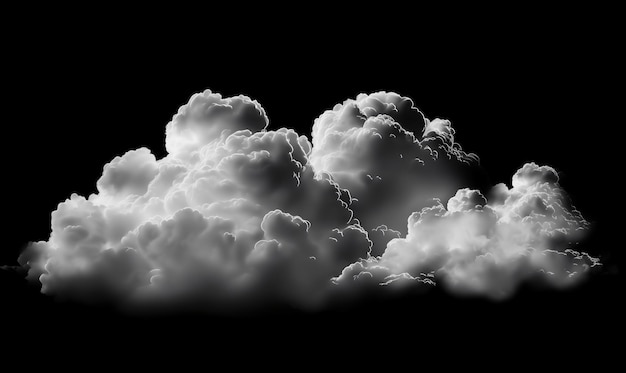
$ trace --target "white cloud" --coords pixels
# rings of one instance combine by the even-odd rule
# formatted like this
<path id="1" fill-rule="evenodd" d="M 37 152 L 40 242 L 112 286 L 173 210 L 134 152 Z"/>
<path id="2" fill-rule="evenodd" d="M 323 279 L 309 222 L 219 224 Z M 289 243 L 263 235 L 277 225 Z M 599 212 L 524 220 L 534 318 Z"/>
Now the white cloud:
<path id="1" fill-rule="evenodd" d="M 361 94 L 354 100 L 348 100 L 321 115 L 314 123 L 312 137 L 313 147 L 309 161 L 317 173 L 329 173 L 341 187 L 347 188 L 356 200 L 352 208 L 361 223 L 369 232 L 382 225 L 406 235 L 406 216 L 428 205 L 432 198 L 449 198 L 458 189 L 477 183 L 478 156 L 464 152 L 454 139 L 454 132 L 449 121 L 437 119 L 430 121 L 414 106 L 412 101 L 393 93 L 379 92 L 369 95 Z M 378 239 L 373 249 L 377 253 L 383 252 L 386 241 Z"/>
<path id="2" fill-rule="evenodd" d="M 169 153 L 184 156 L 191 156 L 195 150 L 209 142 L 222 138 L 234 132 L 247 129 L 255 132 L 265 129 L 268 123 L 267 115 L 259 103 L 243 95 L 223 99 L 220 94 L 205 90 L 204 92 L 193 95 L 187 104 L 181 107 L 166 128 L 166 148 Z"/>
<path id="3" fill-rule="evenodd" d="M 494 203 L 488 202 L 481 193 L 475 190 L 461 189 L 447 202 L 447 208 L 438 200 L 431 206 L 414 213 L 408 218 L 408 233 L 406 237 L 391 240 L 383 254 L 379 257 L 347 267 L 334 281 L 340 285 L 353 286 L 352 282 L 360 277 L 360 273 L 371 273 L 370 268 L 374 268 L 378 274 L 376 285 L 386 285 L 389 277 L 403 275 L 406 279 L 422 281 L 424 274 L 432 274 L 432 281 L 442 282 L 451 291 L 467 294 L 482 294 L 497 299 L 509 297 L 521 282 L 527 280 L 536 280 L 556 286 L 565 286 L 577 282 L 591 267 L 599 264 L 598 260 L 572 250 L 567 243 L 577 240 L 589 225 L 577 211 L 564 204 L 565 194 L 556 182 L 557 176 L 535 177 L 532 169 L 553 170 L 549 168 L 539 168 L 533 164 L 527 164 L 515 174 L 514 180 L 519 180 L 521 175 L 529 173 L 534 175 L 510 190 L 502 185 L 495 186 L 497 199 Z"/>
<path id="4" fill-rule="evenodd" d="M 109 163 L 104 166 L 103 174 L 97 183 L 98 190 L 103 197 L 108 196 L 112 198 L 123 198 L 132 195 L 143 195 L 147 190 L 150 183 L 158 173 L 158 165 L 156 159 L 147 148 L 142 148 L 125 153 L 122 157 L 116 157 Z"/>
<path id="5" fill-rule="evenodd" d="M 520 188 L 533 185 L 538 182 L 549 182 L 556 183 L 559 179 L 557 172 L 552 167 L 546 166 L 539 166 L 532 162 L 526 164 L 514 174 L 512 184 L 516 188 Z"/>
<path id="6" fill-rule="evenodd" d="M 355 294 L 375 288 L 382 292 L 441 283 L 455 291 L 499 297 L 510 295 L 520 281 L 540 277 L 557 286 L 575 282 L 597 259 L 568 249 L 567 242 L 577 240 L 589 226 L 558 185 L 556 170 L 529 163 L 514 175 L 512 190 L 500 183 L 489 194 L 489 201 L 479 192 L 468 188 L 478 165 L 476 156 L 462 151 L 449 121 L 426 119 L 410 99 L 391 93 L 362 94 L 324 113 L 314 122 L 312 142 L 290 129 L 266 130 L 268 119 L 260 104 L 243 95 L 226 99 L 208 90 L 193 96 L 166 127 L 167 156 L 158 160 L 146 148 L 130 151 L 107 164 L 97 184 L 99 193 L 85 198 L 74 194 L 52 213 L 50 239 L 32 244 L 19 259 L 29 270 L 29 279 L 42 282 L 43 293 L 78 299 L 111 300 L 126 304 L 197 302 L 219 307 L 268 302 L 285 302 L 304 307 L 320 306 L 334 290 Z"/>

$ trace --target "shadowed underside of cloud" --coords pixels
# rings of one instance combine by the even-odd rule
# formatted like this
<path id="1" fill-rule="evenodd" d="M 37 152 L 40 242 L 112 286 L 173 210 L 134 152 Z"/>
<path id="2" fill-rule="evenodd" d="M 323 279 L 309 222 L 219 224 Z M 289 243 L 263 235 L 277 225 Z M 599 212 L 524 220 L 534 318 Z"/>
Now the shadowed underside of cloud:
<path id="1" fill-rule="evenodd" d="M 76 300 L 104 301 L 133 306 L 157 303 L 172 305 L 190 302 L 216 308 L 278 303 L 311 309 L 325 304 L 335 294 L 364 295 L 411 287 L 426 288 L 440 284 L 455 293 L 484 295 L 498 300 L 511 296 L 520 282 L 532 280 L 559 287 L 577 283 L 599 260 L 572 249 L 590 227 L 558 184 L 558 175 L 554 168 L 528 163 L 514 174 L 511 188 L 499 183 L 485 195 L 471 188 L 473 175 L 481 174 L 477 155 L 465 152 L 455 140 L 455 132 L 448 120 L 425 118 L 410 99 L 391 93 L 362 94 L 325 112 L 314 122 L 311 140 L 289 129 L 267 130 L 269 119 L 259 103 L 245 96 L 226 98 L 209 90 L 193 96 L 166 127 L 167 156 L 158 160 L 146 147 L 130 151 L 107 164 L 97 184 L 98 192 L 86 198 L 74 194 L 52 213 L 50 239 L 31 244 L 19 258 L 31 280 L 41 282 L 42 292 Z"/>

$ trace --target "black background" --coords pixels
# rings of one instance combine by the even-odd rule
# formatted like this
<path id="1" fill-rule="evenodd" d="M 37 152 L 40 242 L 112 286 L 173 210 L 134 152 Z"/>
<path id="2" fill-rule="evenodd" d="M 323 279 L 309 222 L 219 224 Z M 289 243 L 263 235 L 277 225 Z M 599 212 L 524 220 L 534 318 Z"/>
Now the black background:
<path id="1" fill-rule="evenodd" d="M 619 199 L 620 147 L 620 117 L 615 117 L 618 55 L 614 24 L 605 14 L 579 9 L 523 12 L 508 9 L 498 16 L 433 16 L 402 10 L 369 9 L 365 14 L 333 11 L 310 14 L 308 9 L 287 9 L 289 17 L 264 18 L 254 12 L 209 12 L 204 22 L 190 21 L 179 26 L 142 13 L 100 11 L 80 17 L 20 13 L 20 23 L 6 27 L 4 61 L 3 185 L 5 189 L 3 235 L 8 238 L 0 252 L 1 264 L 12 265 L 27 242 L 48 239 L 50 212 L 73 192 L 85 195 L 95 192 L 95 183 L 105 163 L 128 150 L 146 146 L 159 157 L 164 156 L 164 126 L 190 95 L 208 88 L 227 96 L 243 93 L 261 102 L 270 118 L 270 130 L 285 126 L 308 135 L 314 119 L 333 105 L 362 92 L 389 90 L 411 97 L 428 118 L 450 118 L 464 149 L 478 154 L 493 183 L 510 181 L 512 174 L 527 161 L 551 165 L 559 171 L 562 185 L 586 218 L 595 224 L 595 234 L 585 245 L 607 263 L 604 271 L 576 289 L 560 292 L 523 288 L 515 299 L 498 304 L 478 299 L 455 299 L 435 291 L 426 296 L 312 314 L 283 311 L 240 319 L 201 315 L 147 319 L 117 315 L 103 309 L 60 303 L 42 296 L 11 270 L 2 271 L 2 306 L 4 330 L 10 329 L 18 347 L 27 349 L 34 337 L 62 332 L 88 339 L 112 338 L 142 345 L 148 340 L 171 341 L 165 336 L 210 335 L 207 339 L 261 345 L 278 331 L 285 345 L 322 337 L 346 345 L 371 346 L 393 339 L 426 340 L 436 347 L 475 346 L 474 338 L 487 338 L 486 350 L 529 339 L 533 348 L 547 350 L 561 348 L 588 351 L 597 346 L 602 358 L 610 357 L 611 339 L 622 327 L 616 243 L 608 214 Z M 170 16 L 185 21 L 191 9 Z"/>

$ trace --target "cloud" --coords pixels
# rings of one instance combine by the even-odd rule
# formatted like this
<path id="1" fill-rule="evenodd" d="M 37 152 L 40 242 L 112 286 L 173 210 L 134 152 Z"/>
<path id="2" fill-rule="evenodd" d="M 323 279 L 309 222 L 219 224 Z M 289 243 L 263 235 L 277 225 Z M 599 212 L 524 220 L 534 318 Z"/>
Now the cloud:
<path id="1" fill-rule="evenodd" d="M 52 213 L 50 239 L 31 244 L 18 259 L 32 281 L 40 281 L 43 293 L 83 301 L 102 301 L 133 306 L 157 303 L 165 305 L 196 304 L 214 309 L 246 307 L 255 304 L 289 304 L 303 308 L 319 307 L 335 294 L 393 293 L 393 289 L 426 288 L 440 283 L 453 292 L 478 294 L 500 299 L 511 295 L 521 281 L 538 280 L 557 286 L 573 284 L 599 261 L 572 249 L 570 243 L 579 239 L 590 227 L 558 184 L 558 175 L 553 168 L 528 163 L 513 176 L 513 188 L 498 184 L 485 195 L 471 186 L 484 184 L 477 156 L 464 151 L 455 139 L 455 132 L 448 120 L 427 120 L 410 99 L 391 93 L 362 94 L 323 113 L 314 123 L 311 140 L 290 129 L 267 130 L 269 119 L 259 103 L 245 96 L 226 98 L 209 90 L 191 97 L 166 127 L 167 156 L 159 160 L 146 148 L 132 150 L 106 164 L 97 185 L 98 193 L 85 197 L 74 194 Z"/>
<path id="2" fill-rule="evenodd" d="M 449 121 L 438 119 L 430 121 L 414 106 L 411 100 L 392 93 L 380 92 L 369 95 L 361 94 L 354 100 L 348 100 L 321 115 L 314 123 L 312 137 L 313 147 L 310 156 L 310 163 L 317 173 L 328 173 L 343 187 L 349 190 L 355 201 L 352 208 L 362 225 L 369 231 L 382 225 L 406 235 L 406 216 L 428 205 L 433 198 L 449 198 L 459 188 L 481 184 L 477 155 L 464 152 L 454 138 L 454 132 Z M 383 253 L 386 240 L 375 244 L 374 250 L 376 254 Z"/>
<path id="3" fill-rule="evenodd" d="M 266 128 L 269 121 L 263 108 L 259 103 L 243 95 L 223 99 L 220 94 L 206 90 L 201 93 L 193 95 L 187 104 L 181 107 L 166 128 L 166 148 L 169 153 L 184 156 L 189 156 L 200 147 L 210 142 L 228 135 L 239 130 L 250 130 L 256 132 Z"/>
<path id="4" fill-rule="evenodd" d="M 374 285 L 387 285 L 388 281 L 403 275 L 402 279 L 424 283 L 426 273 L 429 281 L 439 281 L 451 291 L 464 294 L 481 294 L 496 299 L 508 298 L 521 282 L 528 280 L 538 281 L 559 287 L 574 284 L 591 268 L 600 264 L 597 259 L 571 249 L 569 243 L 578 239 L 588 228 L 589 224 L 577 211 L 568 206 L 564 192 L 558 185 L 556 174 L 550 173 L 548 177 L 536 177 L 536 170 L 553 170 L 549 168 L 541 168 L 533 164 L 527 164 L 513 176 L 515 186 L 510 190 L 501 184 L 495 187 L 495 202 L 488 201 L 478 190 L 460 189 L 447 203 L 447 208 L 437 199 L 432 205 L 410 215 L 407 223 L 408 233 L 405 237 L 392 239 L 381 256 L 346 267 L 340 276 L 332 280 L 339 285 L 352 286 L 373 269 L 377 274 Z M 532 175 L 518 182 L 524 175 Z"/>
<path id="5" fill-rule="evenodd" d="M 104 196 L 110 196 L 114 198 L 122 198 L 131 195 L 143 195 L 146 191 L 151 181 L 155 178 L 158 173 L 158 167 L 156 159 L 147 148 L 141 148 L 136 150 L 128 152 L 121 157 L 116 157 L 109 163 L 105 165 L 102 177 L 98 180 L 97 185 L 98 191 Z"/>
<path id="6" fill-rule="evenodd" d="M 517 171 L 513 177 L 512 182 L 513 187 L 520 188 L 533 185 L 539 182 L 545 182 L 556 183 L 559 179 L 557 172 L 552 167 L 546 166 L 539 166 L 534 163 L 527 163 L 522 168 Z"/>

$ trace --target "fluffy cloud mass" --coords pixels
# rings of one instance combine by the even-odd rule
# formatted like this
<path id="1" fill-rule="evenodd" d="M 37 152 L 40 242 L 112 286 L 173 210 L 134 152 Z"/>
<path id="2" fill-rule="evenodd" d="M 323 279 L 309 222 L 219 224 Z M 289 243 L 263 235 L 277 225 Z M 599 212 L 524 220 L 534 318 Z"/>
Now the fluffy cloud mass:
<path id="1" fill-rule="evenodd" d="M 335 106 L 315 120 L 311 139 L 290 129 L 267 130 L 269 119 L 259 103 L 245 96 L 226 98 L 209 90 L 191 97 L 166 127 L 167 156 L 159 160 L 146 148 L 132 150 L 106 164 L 97 185 L 98 193 L 87 198 L 73 194 L 52 213 L 50 239 L 31 244 L 19 259 L 31 280 L 41 282 L 43 293 L 79 300 L 110 301 L 126 305 L 197 303 L 215 308 L 257 304 L 288 304 L 303 308 L 320 307 L 336 294 L 360 294 L 404 288 L 442 285 L 451 292 L 482 295 L 497 299 L 509 297 L 522 281 L 538 281 L 556 286 L 572 285 L 600 261 L 571 247 L 590 227 L 558 184 L 558 175 L 554 168 L 528 163 L 514 174 L 511 188 L 501 183 L 486 191 L 471 189 L 479 172 L 478 156 L 465 152 L 455 140 L 455 132 L 448 120 L 426 119 L 409 98 L 386 92 L 358 96 Z"/>

